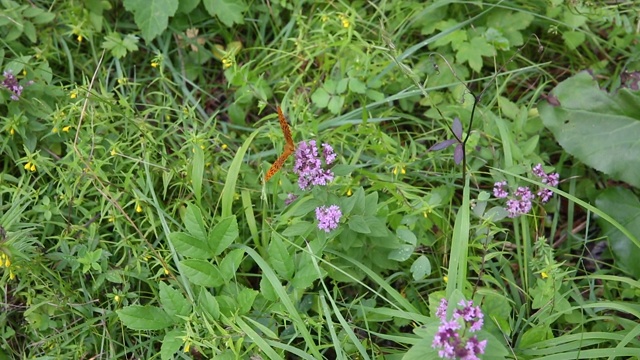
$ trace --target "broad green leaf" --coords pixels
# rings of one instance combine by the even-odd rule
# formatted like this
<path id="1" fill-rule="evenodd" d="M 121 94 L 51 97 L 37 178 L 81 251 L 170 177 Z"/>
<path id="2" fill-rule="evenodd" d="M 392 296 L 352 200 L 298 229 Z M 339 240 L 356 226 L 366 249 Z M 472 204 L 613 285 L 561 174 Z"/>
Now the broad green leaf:
<path id="1" fill-rule="evenodd" d="M 413 245 L 417 245 L 417 238 L 415 234 L 412 231 L 405 227 L 401 227 L 396 230 L 396 235 L 403 241 L 409 244 Z"/>
<path id="2" fill-rule="evenodd" d="M 539 342 L 553 338 L 553 334 L 550 328 L 546 324 L 542 324 L 526 330 L 522 336 L 519 343 L 519 348 L 530 348 L 535 346 Z"/>
<path id="3" fill-rule="evenodd" d="M 239 309 L 239 315 L 246 314 L 250 311 L 255 299 L 259 293 L 255 290 L 247 288 L 243 288 L 238 294 L 236 299 Z"/>
<path id="4" fill-rule="evenodd" d="M 185 227 L 190 234 L 196 238 L 203 240 L 207 238 L 205 225 L 202 212 L 199 207 L 191 203 L 188 202 L 186 210 L 183 215 L 183 220 Z"/>
<path id="5" fill-rule="evenodd" d="M 613 95 L 600 89 L 597 83 L 586 70 L 562 82 L 552 91 L 552 95 L 559 101 L 560 105 L 555 106 L 543 101 L 539 106 L 539 112 L 544 124 L 553 134 L 564 150 L 587 165 L 605 173 L 615 179 L 624 181 L 640 188 L 640 144 L 638 140 L 640 132 L 640 92 L 622 88 Z"/>
<path id="6" fill-rule="evenodd" d="M 403 244 L 398 247 L 389 253 L 388 258 L 396 261 L 401 262 L 405 261 L 410 258 L 413 253 L 415 249 L 415 245 Z"/>
<path id="7" fill-rule="evenodd" d="M 203 239 L 197 238 L 188 234 L 180 232 L 171 233 L 169 237 L 177 252 L 182 256 L 200 259 L 209 259 L 213 257 L 208 245 Z"/>
<path id="8" fill-rule="evenodd" d="M 151 1 L 143 0 L 124 0 L 123 4 L 126 10 L 133 13 L 136 25 L 140 28 L 142 35 L 146 42 L 149 42 L 163 32 L 168 27 L 168 18 L 174 15 L 178 7 L 179 0 L 155 0 Z"/>
<path id="9" fill-rule="evenodd" d="M 299 289 L 301 290 L 306 289 L 312 286 L 313 282 L 319 278 L 318 272 L 311 259 L 308 257 L 312 256 L 306 253 L 301 253 L 302 258 L 299 263 L 297 270 L 291 284 L 295 289 Z"/>
<path id="10" fill-rule="evenodd" d="M 244 256 L 244 250 L 240 249 L 234 249 L 225 255 L 224 259 L 221 262 L 219 267 L 221 275 L 225 281 L 228 281 L 234 277 L 241 262 Z"/>
<path id="11" fill-rule="evenodd" d="M 458 50 L 457 48 L 456 59 L 457 63 L 462 64 L 468 61 L 470 68 L 477 72 L 481 70 L 483 62 L 482 56 L 493 56 L 495 52 L 494 47 L 481 37 L 476 37 L 470 40 L 472 41 L 461 43 Z"/>
<path id="12" fill-rule="evenodd" d="M 150 306 L 133 305 L 115 311 L 122 322 L 124 326 L 133 330 L 158 330 L 166 328 L 173 324 L 171 317 L 164 311 L 158 307 Z"/>
<path id="13" fill-rule="evenodd" d="M 349 81 L 349 90 L 355 93 L 362 94 L 366 93 L 367 89 L 366 84 L 358 79 L 356 78 L 350 78 Z"/>
<path id="14" fill-rule="evenodd" d="M 209 237 L 209 246 L 216 256 L 222 253 L 231 244 L 238 238 L 239 234 L 237 221 L 235 216 L 231 216 L 221 220 L 211 231 Z"/>
<path id="15" fill-rule="evenodd" d="M 373 216 L 365 216 L 365 220 L 371 232 L 369 235 L 371 237 L 385 237 L 389 235 L 389 231 L 386 225 L 386 219 Z"/>
<path id="16" fill-rule="evenodd" d="M 231 27 L 235 24 L 244 24 L 244 12 L 247 11 L 247 6 L 243 0 L 203 0 L 203 3 L 207 12 L 212 16 L 216 16 L 226 27 Z"/>
<path id="17" fill-rule="evenodd" d="M 562 37 L 569 50 L 574 50 L 579 46 L 586 40 L 586 36 L 584 32 L 576 31 L 567 31 L 563 32 Z"/>
<path id="18" fill-rule="evenodd" d="M 137 47 L 138 39 L 133 35 L 128 35 L 123 39 L 119 33 L 111 33 L 105 37 L 105 39 L 101 46 L 102 48 L 110 51 L 112 56 L 119 59 L 125 56 L 130 52 L 138 51 L 138 45 Z"/>
<path id="19" fill-rule="evenodd" d="M 209 287 L 216 287 L 225 283 L 219 271 L 214 265 L 202 260 L 193 260 L 184 260 L 179 263 L 181 272 L 183 272 L 190 282 L 194 284 Z"/>
<path id="20" fill-rule="evenodd" d="M 313 223 L 306 221 L 302 221 L 291 225 L 286 228 L 281 234 L 285 237 L 291 237 L 303 235 L 307 234 L 313 229 L 314 225 Z"/>
<path id="21" fill-rule="evenodd" d="M 198 297 L 198 303 L 199 307 L 203 312 L 211 317 L 211 319 L 215 320 L 219 319 L 220 315 L 220 310 L 218 302 L 216 298 L 210 293 L 204 289 L 202 289 Z"/>
<path id="22" fill-rule="evenodd" d="M 166 333 L 162 341 L 161 349 L 160 351 L 162 360 L 167 360 L 174 359 L 174 355 L 180 348 L 184 342 L 182 338 L 186 336 L 186 334 L 183 330 L 175 329 Z"/>
<path id="23" fill-rule="evenodd" d="M 341 111 L 345 100 L 344 97 L 340 96 L 332 96 L 328 103 L 327 107 L 330 112 L 334 114 L 339 114 Z"/>
<path id="24" fill-rule="evenodd" d="M 633 234 L 640 234 L 640 202 L 632 191 L 619 187 L 605 189 L 596 199 L 596 206 L 601 210 L 616 220 Z M 609 248 L 612 252 L 616 260 L 616 265 L 632 277 L 636 279 L 640 278 L 640 249 L 623 234 L 608 222 L 599 217 L 598 222 L 605 236 L 609 237 Z"/>
<path id="25" fill-rule="evenodd" d="M 270 283 L 268 278 L 263 274 L 261 278 L 260 285 L 260 293 L 266 300 L 275 302 L 278 298 L 278 296 L 275 291 L 273 285 Z"/>
<path id="26" fill-rule="evenodd" d="M 431 265 L 429 260 L 425 255 L 420 255 L 413 263 L 410 269 L 413 279 L 416 281 L 422 280 L 422 279 L 431 274 Z"/>
<path id="27" fill-rule="evenodd" d="M 348 225 L 350 229 L 356 232 L 360 233 L 367 234 L 371 233 L 371 229 L 370 229 L 364 216 L 362 215 L 352 215 L 348 220 Z"/>
<path id="28" fill-rule="evenodd" d="M 188 316 L 191 312 L 191 306 L 190 304 L 181 292 L 171 287 L 163 282 L 160 282 L 159 287 L 159 294 L 160 302 L 164 311 L 171 316 L 179 316 L 184 317 Z M 180 319 L 175 317 L 174 321 L 183 321 Z"/>
<path id="29" fill-rule="evenodd" d="M 277 274 L 284 279 L 289 280 L 291 279 L 294 273 L 295 267 L 293 259 L 283 242 L 277 235 L 271 237 L 271 241 L 268 247 L 268 252 L 269 256 L 268 261 Z"/>
<path id="30" fill-rule="evenodd" d="M 188 14 L 196 8 L 200 2 L 200 0 L 180 0 L 177 12 L 179 13 Z"/>

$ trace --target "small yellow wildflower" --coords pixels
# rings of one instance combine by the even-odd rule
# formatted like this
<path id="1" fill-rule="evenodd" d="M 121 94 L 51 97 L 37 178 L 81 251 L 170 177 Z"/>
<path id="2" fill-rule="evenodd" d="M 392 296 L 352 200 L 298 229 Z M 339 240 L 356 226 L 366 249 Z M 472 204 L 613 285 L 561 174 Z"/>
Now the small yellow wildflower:
<path id="1" fill-rule="evenodd" d="M 77 90 L 73 90 L 72 92 L 71 90 L 70 97 L 72 99 L 73 99 L 77 98 L 78 94 L 78 91 Z"/>
<path id="2" fill-rule="evenodd" d="M 184 347 L 184 352 L 187 353 L 190 351 L 190 344 L 191 343 L 187 342 Z"/>
<path id="3" fill-rule="evenodd" d="M 164 271 L 165 275 L 169 275 L 170 272 L 169 271 L 167 268 L 164 268 Z"/>
<path id="4" fill-rule="evenodd" d="M 12 126 L 9 131 L 10 135 L 14 135 L 15 134 L 15 130 Z"/>
<path id="5" fill-rule="evenodd" d="M 341 14 L 339 16 L 340 21 L 341 19 L 342 27 L 345 28 L 349 28 L 351 25 L 350 20 L 345 16 Z"/>
<path id="6" fill-rule="evenodd" d="M 323 23 L 328 21 L 329 17 L 325 14 L 324 13 L 321 17 L 321 22 L 323 22 Z"/>
<path id="7" fill-rule="evenodd" d="M 34 172 L 36 171 L 36 169 L 35 164 L 31 163 L 32 162 L 28 162 L 24 165 L 24 169 L 27 170 Z"/>
<path id="8" fill-rule="evenodd" d="M 547 279 L 548 277 L 548 273 L 544 271 L 540 273 L 542 274 L 541 275 L 542 279 Z"/>
<path id="9" fill-rule="evenodd" d="M 80 44 L 83 40 L 83 36 L 82 35 L 79 35 L 77 36 L 77 40 Z"/>
<path id="10" fill-rule="evenodd" d="M 15 276 L 16 277 L 11 268 L 9 271 L 9 279 L 11 280 L 15 280 Z"/>
<path id="11" fill-rule="evenodd" d="M 227 69 L 231 67 L 233 65 L 233 61 L 232 60 L 227 58 L 224 58 L 222 59 L 223 69 Z"/>
<path id="12" fill-rule="evenodd" d="M 6 256 L 5 263 L 4 262 L 4 267 L 9 268 L 11 266 L 11 262 L 8 256 Z"/>
<path id="13" fill-rule="evenodd" d="M 351 196 L 352 194 L 352 190 L 350 187 L 347 192 L 347 196 Z"/>
<path id="14" fill-rule="evenodd" d="M 143 209 L 140 204 L 137 204 L 135 211 L 138 213 L 140 213 L 144 210 Z"/>
<path id="15" fill-rule="evenodd" d="M 110 217 L 109 215 L 108 222 L 112 223 L 115 222 L 115 218 L 116 219 L 114 215 L 111 215 Z"/>
<path id="16" fill-rule="evenodd" d="M 26 69 L 23 69 L 22 74 L 24 76 L 28 75 L 27 74 L 27 73 Z"/>
<path id="17" fill-rule="evenodd" d="M 114 149 L 116 148 L 112 149 L 110 153 L 112 155 L 110 156 L 114 156 L 117 155 L 117 151 Z"/>
<path id="18" fill-rule="evenodd" d="M 69 132 L 69 131 L 71 127 L 70 126 L 66 126 L 62 128 L 62 131 L 65 132 Z"/>
<path id="19" fill-rule="evenodd" d="M 5 253 L 0 253 L 0 268 L 5 267 L 4 264 L 5 263 L 5 259 L 9 260 L 8 259 L 8 258 Z M 8 264 L 6 267 L 9 267 Z"/>
<path id="20" fill-rule="evenodd" d="M 55 126 L 52 130 L 52 134 L 53 132 L 54 134 L 58 132 L 57 126 L 56 128 Z"/>
<path id="21" fill-rule="evenodd" d="M 152 61 L 151 64 L 152 67 L 155 68 L 159 65 L 157 61 Z"/>
<path id="22" fill-rule="evenodd" d="M 119 295 L 115 295 L 114 297 L 114 301 L 117 303 L 119 303 L 121 299 Z"/>
<path id="23" fill-rule="evenodd" d="M 396 166 L 393 171 L 393 174 L 396 175 L 399 173 L 404 174 L 406 174 L 406 171 L 404 167 L 400 166 Z"/>
<path id="24" fill-rule="evenodd" d="M 444 282 L 447 283 L 448 283 L 448 276 L 445 275 L 443 278 Z"/>
<path id="25" fill-rule="evenodd" d="M 225 144 L 224 144 L 220 147 L 224 150 L 225 150 L 229 147 Z"/>

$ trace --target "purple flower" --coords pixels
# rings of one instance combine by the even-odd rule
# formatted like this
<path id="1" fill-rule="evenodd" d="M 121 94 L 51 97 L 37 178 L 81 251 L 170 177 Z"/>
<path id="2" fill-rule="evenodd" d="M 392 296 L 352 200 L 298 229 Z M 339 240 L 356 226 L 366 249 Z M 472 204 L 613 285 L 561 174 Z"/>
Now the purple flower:
<path id="1" fill-rule="evenodd" d="M 559 173 L 552 173 L 548 174 L 542 169 L 542 164 L 538 164 L 532 170 L 533 174 L 541 179 L 541 182 L 550 186 L 555 187 L 559 184 Z M 536 194 L 540 199 L 541 203 L 547 203 L 553 194 L 551 190 L 545 188 L 541 188 Z"/>
<path id="2" fill-rule="evenodd" d="M 507 183 L 506 181 L 499 181 L 501 182 L 496 182 L 494 185 L 493 193 L 496 198 L 505 198 L 509 195 L 508 194 L 507 190 L 505 190 Z"/>
<path id="3" fill-rule="evenodd" d="M 315 211 L 318 222 L 318 228 L 328 233 L 332 230 L 337 229 L 339 221 L 342 215 L 340 208 L 336 205 L 332 205 L 328 207 L 326 206 L 317 207 Z"/>
<path id="4" fill-rule="evenodd" d="M 442 320 L 440 321 L 445 321 L 448 304 L 447 300 L 444 297 L 441 301 L 439 306 L 436 311 L 436 316 Z"/>
<path id="5" fill-rule="evenodd" d="M 455 310 L 451 321 L 446 321 L 445 317 L 440 317 L 440 325 L 432 343 L 433 349 L 440 349 L 438 352 L 440 358 L 446 359 L 479 360 L 478 355 L 484 353 L 487 344 L 487 340 L 479 341 L 477 336 L 466 337 L 467 330 L 471 332 L 479 331 L 482 326 L 484 316 L 479 307 L 473 305 L 472 301 L 466 301 L 462 300 L 458 305 L 462 307 Z M 436 315 L 446 312 L 447 300 L 443 298 L 438 309 Z"/>
<path id="6" fill-rule="evenodd" d="M 304 191 L 312 185 L 325 185 L 334 179 L 334 175 L 332 171 L 328 169 L 323 169 L 321 160 L 318 151 L 318 147 L 314 139 L 308 142 L 304 141 L 300 143 L 296 151 L 296 161 L 294 167 L 294 172 L 299 176 L 298 185 Z M 323 144 L 323 155 L 326 166 L 335 160 L 336 156 L 331 147 L 327 144 Z"/>
<path id="7" fill-rule="evenodd" d="M 528 213 L 532 208 L 532 203 L 533 195 L 531 191 L 528 187 L 519 187 L 513 194 L 514 198 L 507 200 L 507 210 L 511 218 Z"/>
<path id="8" fill-rule="evenodd" d="M 13 74 L 12 70 L 3 71 L 3 75 L 5 78 L 1 84 L 8 90 L 12 92 L 11 99 L 15 101 L 18 101 L 21 94 L 24 88 L 24 87 L 19 84 L 17 78 Z"/>
<path id="9" fill-rule="evenodd" d="M 297 198 L 299 196 L 292 194 L 294 193 L 289 193 L 287 197 L 284 202 L 286 204 L 284 205 L 289 205 L 294 202 Z"/>

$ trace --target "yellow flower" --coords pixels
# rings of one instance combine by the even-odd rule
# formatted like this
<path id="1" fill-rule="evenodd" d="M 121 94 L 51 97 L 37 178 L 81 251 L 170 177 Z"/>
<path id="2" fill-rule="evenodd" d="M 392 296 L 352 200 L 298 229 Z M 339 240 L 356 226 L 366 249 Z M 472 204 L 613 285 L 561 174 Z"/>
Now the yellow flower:
<path id="1" fill-rule="evenodd" d="M 140 204 L 137 204 L 137 206 L 135 210 L 137 213 L 141 213 L 143 210 L 143 209 Z"/>
<path id="2" fill-rule="evenodd" d="M 229 147 L 225 144 L 224 144 L 220 147 L 224 150 L 225 150 Z"/>
<path id="3" fill-rule="evenodd" d="M 345 28 L 349 28 L 351 26 L 350 21 L 347 17 L 341 14 L 340 13 L 339 18 L 341 21 L 343 27 Z"/>
<path id="4" fill-rule="evenodd" d="M 14 135 L 15 134 L 15 130 L 12 126 L 9 131 L 10 133 L 10 135 Z"/>
<path id="5" fill-rule="evenodd" d="M 69 132 L 70 128 L 70 126 L 66 126 L 62 128 L 62 131 L 65 132 Z"/>
<path id="6" fill-rule="evenodd" d="M 14 280 L 15 279 L 15 275 L 12 270 L 11 268 L 9 271 L 10 276 L 9 274 L 9 276 L 10 280 Z"/>
<path id="7" fill-rule="evenodd" d="M 223 69 L 227 69 L 231 67 L 233 65 L 233 61 L 232 60 L 227 58 L 224 58 L 222 59 Z"/>
<path id="8" fill-rule="evenodd" d="M 155 68 L 159 65 L 157 61 L 152 61 L 151 64 L 152 67 Z"/>
<path id="9" fill-rule="evenodd" d="M 32 162 L 28 162 L 24 165 L 24 169 L 27 170 L 32 171 L 32 172 L 36 171 L 36 167 L 35 164 L 31 163 Z"/>
<path id="10" fill-rule="evenodd" d="M 187 353 L 190 351 L 190 343 L 186 343 L 184 347 L 184 352 Z"/>
<path id="11" fill-rule="evenodd" d="M 110 156 L 114 156 L 117 155 L 117 151 L 114 149 L 116 148 L 112 149 L 110 153 L 112 155 Z"/>
<path id="12" fill-rule="evenodd" d="M 324 14 L 321 16 L 321 20 L 324 24 L 324 22 L 328 21 L 328 16 Z"/>
<path id="13" fill-rule="evenodd" d="M 36 167 L 35 164 L 31 164 L 31 166 L 29 170 L 32 172 L 35 172 L 36 171 Z"/>
<path id="14" fill-rule="evenodd" d="M 548 273 L 544 271 L 540 273 L 542 274 L 541 275 L 542 279 L 544 279 L 548 278 Z"/>
<path id="15" fill-rule="evenodd" d="M 399 173 L 404 174 L 406 174 L 406 171 L 404 167 L 400 166 L 396 166 L 393 171 L 393 174 L 396 175 Z"/>
<path id="16" fill-rule="evenodd" d="M 119 295 L 115 295 L 114 297 L 114 301 L 117 303 L 119 303 L 121 299 Z"/>
<path id="17" fill-rule="evenodd" d="M 73 90 L 72 92 L 71 90 L 70 97 L 72 99 L 73 99 L 77 98 L 78 94 L 78 91 L 77 90 Z"/>
<path id="18" fill-rule="evenodd" d="M 0 254 L 0 268 L 4 267 L 4 263 L 5 259 L 8 259 L 6 255 L 7 254 L 1 253 Z M 6 267 L 8 267 L 7 265 Z"/>
<path id="19" fill-rule="evenodd" d="M 4 267 L 9 268 L 11 266 L 11 262 L 8 256 L 7 256 L 5 260 L 5 262 Z"/>
<path id="20" fill-rule="evenodd" d="M 53 132 L 54 134 L 58 132 L 57 126 L 56 128 L 55 126 L 52 130 L 52 134 Z"/>
<path id="21" fill-rule="evenodd" d="M 83 36 L 82 35 L 78 35 L 77 37 L 77 41 L 81 43 L 83 39 Z"/>
<path id="22" fill-rule="evenodd" d="M 169 270 L 166 268 L 164 268 L 164 271 L 165 275 L 169 275 Z"/>
<path id="23" fill-rule="evenodd" d="M 448 283 L 448 276 L 444 276 L 443 279 L 445 283 Z"/>
<path id="24" fill-rule="evenodd" d="M 352 194 L 352 190 L 350 187 L 347 192 L 347 196 L 351 196 Z"/>

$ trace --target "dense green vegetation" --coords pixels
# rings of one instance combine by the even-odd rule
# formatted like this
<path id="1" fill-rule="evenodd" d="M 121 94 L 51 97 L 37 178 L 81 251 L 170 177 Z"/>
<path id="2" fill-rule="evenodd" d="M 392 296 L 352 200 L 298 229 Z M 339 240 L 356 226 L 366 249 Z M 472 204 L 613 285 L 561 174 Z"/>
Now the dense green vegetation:
<path id="1" fill-rule="evenodd" d="M 22 1 L 0 0 L 2 86 L 0 95 L 0 359 L 298 359 L 553 359 L 640 358 L 640 200 L 640 92 L 639 4 L 635 1 L 533 0 L 455 1 L 338 1 L 156 0 Z"/>

